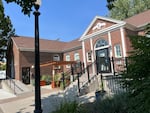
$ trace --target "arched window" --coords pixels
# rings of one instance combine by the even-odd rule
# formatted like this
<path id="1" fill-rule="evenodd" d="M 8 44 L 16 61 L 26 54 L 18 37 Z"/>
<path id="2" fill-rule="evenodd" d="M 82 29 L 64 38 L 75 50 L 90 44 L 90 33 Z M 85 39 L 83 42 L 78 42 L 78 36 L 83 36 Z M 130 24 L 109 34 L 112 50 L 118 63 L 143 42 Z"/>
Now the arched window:
<path id="1" fill-rule="evenodd" d="M 106 40 L 102 39 L 100 41 L 99 39 L 96 43 L 95 49 L 96 48 L 97 48 L 108 45 L 108 42 Z"/>

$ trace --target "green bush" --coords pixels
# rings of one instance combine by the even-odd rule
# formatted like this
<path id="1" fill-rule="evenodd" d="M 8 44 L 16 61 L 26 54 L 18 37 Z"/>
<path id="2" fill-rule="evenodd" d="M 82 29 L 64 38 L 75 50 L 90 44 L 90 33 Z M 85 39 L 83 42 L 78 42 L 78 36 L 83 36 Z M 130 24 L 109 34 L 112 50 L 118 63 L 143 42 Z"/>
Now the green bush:
<path id="1" fill-rule="evenodd" d="M 106 98 L 95 102 L 91 104 L 92 103 L 89 103 L 82 106 L 85 108 L 87 108 L 86 113 L 129 113 L 128 110 L 128 99 L 126 94 L 121 94 L 119 95 L 115 95 L 112 97 L 106 97 Z"/>
<path id="2" fill-rule="evenodd" d="M 70 102 L 66 102 L 66 101 L 62 103 L 61 104 L 56 111 L 51 112 L 54 113 L 82 113 L 85 111 L 83 110 L 82 110 L 78 103 L 76 101 Z"/>
<path id="3" fill-rule="evenodd" d="M 46 81 L 46 85 L 49 85 L 50 84 L 52 80 L 52 76 L 50 75 L 43 75 L 41 76 L 41 80 L 42 80 Z"/>
<path id="4" fill-rule="evenodd" d="M 0 70 L 6 70 L 6 64 L 0 64 Z"/>

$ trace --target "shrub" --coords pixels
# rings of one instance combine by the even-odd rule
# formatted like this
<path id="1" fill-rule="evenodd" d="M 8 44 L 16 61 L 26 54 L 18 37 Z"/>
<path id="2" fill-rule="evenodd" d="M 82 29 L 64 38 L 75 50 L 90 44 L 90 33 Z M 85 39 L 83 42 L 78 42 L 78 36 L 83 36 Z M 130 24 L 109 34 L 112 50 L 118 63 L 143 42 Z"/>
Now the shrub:
<path id="1" fill-rule="evenodd" d="M 41 81 L 42 80 L 46 81 L 46 85 L 49 85 L 51 83 L 52 79 L 51 75 L 42 75 L 41 77 Z"/>
<path id="2" fill-rule="evenodd" d="M 83 113 L 83 111 L 80 107 L 79 105 L 76 101 L 70 102 L 66 102 L 66 101 L 62 103 L 61 104 L 56 111 L 51 112 L 54 113 Z"/>
<path id="3" fill-rule="evenodd" d="M 127 112 L 128 110 L 128 99 L 126 94 L 122 94 L 118 95 L 114 95 L 113 97 L 106 97 L 106 98 L 95 103 L 94 102 L 93 111 L 95 113 L 129 113 Z"/>

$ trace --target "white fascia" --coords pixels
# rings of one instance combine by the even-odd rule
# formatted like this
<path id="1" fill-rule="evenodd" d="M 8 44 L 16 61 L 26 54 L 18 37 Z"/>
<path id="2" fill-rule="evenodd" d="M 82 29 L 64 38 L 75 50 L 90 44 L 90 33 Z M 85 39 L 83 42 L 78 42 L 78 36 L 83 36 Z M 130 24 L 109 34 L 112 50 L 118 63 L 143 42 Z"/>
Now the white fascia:
<path id="1" fill-rule="evenodd" d="M 121 22 L 123 23 L 116 24 L 109 27 L 103 29 L 94 33 L 84 36 L 80 38 L 80 41 L 85 40 L 90 38 L 94 38 L 94 36 L 101 34 L 105 34 L 105 33 L 113 31 L 117 29 L 118 29 L 126 24 L 126 22 Z"/>

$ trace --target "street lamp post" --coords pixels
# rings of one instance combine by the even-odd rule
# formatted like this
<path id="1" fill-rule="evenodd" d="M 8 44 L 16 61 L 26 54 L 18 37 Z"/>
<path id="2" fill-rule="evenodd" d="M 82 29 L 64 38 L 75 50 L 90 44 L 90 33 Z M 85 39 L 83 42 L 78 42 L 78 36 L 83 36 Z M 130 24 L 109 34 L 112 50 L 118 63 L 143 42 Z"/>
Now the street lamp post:
<path id="1" fill-rule="evenodd" d="M 40 58 L 39 47 L 39 24 L 38 20 L 39 22 L 38 18 L 40 14 L 40 12 L 38 10 L 40 6 L 41 2 L 42 1 L 38 0 L 35 2 L 35 10 L 33 14 L 34 14 L 35 18 L 35 67 L 34 65 L 35 69 L 35 108 L 34 113 L 42 113 L 41 104 L 41 97 L 40 82 L 40 64 L 39 66 L 40 62 Z"/>

